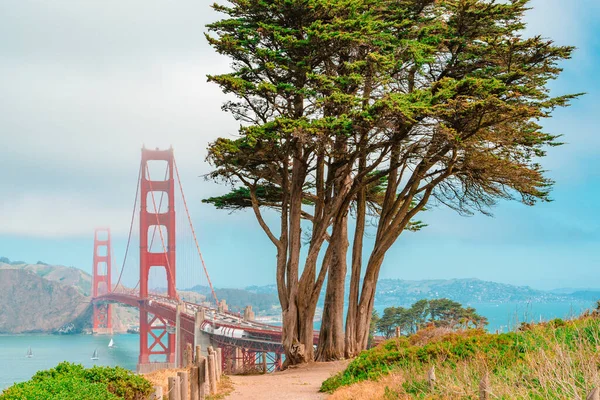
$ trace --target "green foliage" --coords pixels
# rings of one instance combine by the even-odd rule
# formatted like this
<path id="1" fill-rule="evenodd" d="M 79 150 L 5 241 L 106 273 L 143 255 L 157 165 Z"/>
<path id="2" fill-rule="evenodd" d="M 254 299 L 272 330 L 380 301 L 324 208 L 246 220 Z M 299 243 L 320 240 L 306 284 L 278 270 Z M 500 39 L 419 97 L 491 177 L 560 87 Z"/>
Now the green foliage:
<path id="1" fill-rule="evenodd" d="M 380 318 L 378 313 L 377 310 L 373 309 L 371 318 L 369 331 L 368 346 L 366 347 L 371 347 L 372 345 L 375 334 L 377 331 L 377 325 L 381 318 Z"/>
<path id="2" fill-rule="evenodd" d="M 411 307 L 407 309 L 403 307 L 389 307 L 384 310 L 384 314 L 376 323 L 377 330 L 382 333 L 388 338 L 392 337 L 395 333 L 396 327 L 399 327 L 402 334 L 412 334 L 427 324 L 432 324 L 437 327 L 444 327 L 452 329 L 474 327 L 483 327 L 488 323 L 486 318 L 477 314 L 475 309 L 470 307 L 464 308 L 460 303 L 447 299 L 446 298 L 429 300 L 424 299 L 416 302 Z"/>
<path id="3" fill-rule="evenodd" d="M 347 245 L 347 214 L 355 209 L 357 218 L 355 238 L 362 238 L 366 232 L 363 222 L 367 213 L 377 227 L 375 242 L 363 274 L 357 274 L 352 280 L 363 280 L 360 296 L 348 306 L 370 311 L 377 279 L 385 254 L 405 230 L 415 231 L 425 226 L 416 215 L 432 204 L 442 204 L 462 214 L 486 213 L 501 200 L 515 200 L 527 205 L 550 200 L 551 181 L 539 163 L 548 147 L 560 145 L 558 136 L 544 132 L 540 120 L 550 117 L 554 109 L 567 106 L 578 94 L 553 97 L 547 85 L 560 75 L 562 62 L 570 58 L 574 47 L 555 45 L 550 39 L 522 34 L 529 0 L 494 1 L 490 0 L 233 0 L 211 6 L 224 17 L 208 26 L 206 38 L 215 51 L 231 59 L 231 70 L 208 78 L 232 98 L 222 108 L 241 122 L 237 139 L 220 138 L 209 145 L 207 160 L 215 168 L 207 177 L 245 188 L 206 201 L 224 209 L 240 209 L 252 204 L 257 221 L 278 250 L 277 267 L 279 296 L 284 310 L 295 299 L 297 285 L 306 293 L 319 293 L 323 282 L 314 262 L 327 246 L 338 246 L 341 255 Z M 280 212 L 279 238 L 261 214 L 260 207 L 270 207 Z M 334 289 L 343 281 L 346 269 L 322 267 Z M 411 310 L 412 325 L 420 326 L 425 321 L 428 304 L 419 304 Z M 257 191 L 264 187 L 274 187 L 275 199 L 261 198 Z M 307 252 L 301 251 L 300 229 L 310 233 Z M 429 314 L 434 324 L 447 320 L 447 315 Z M 364 337 L 367 323 L 357 325 L 357 337 Z M 362 254 L 363 243 L 357 240 L 352 255 Z M 298 312 L 314 303 L 298 301 Z M 304 328 L 299 324 L 288 334 L 299 335 Z M 300 256 L 306 254 L 306 264 L 300 274 Z M 468 320 L 475 310 L 462 310 Z"/>
<path id="4" fill-rule="evenodd" d="M 221 196 L 201 200 L 204 203 L 208 203 L 212 204 L 218 209 L 227 209 L 233 211 L 240 210 L 246 208 L 251 207 L 252 203 L 251 195 L 249 189 L 245 187 L 240 187 L 232 190 L 231 192 Z M 275 207 L 280 205 L 282 196 L 280 188 L 273 185 L 265 185 L 256 187 L 256 196 L 262 206 L 268 206 Z"/>
<path id="5" fill-rule="evenodd" d="M 52 369 L 38 372 L 28 381 L 16 384 L 5 390 L 0 396 L 0 400 L 25 400 L 46 399 L 77 400 L 81 399 L 102 400 L 124 399 L 129 400 L 143 400 L 152 392 L 152 384 L 142 377 L 120 367 L 94 367 L 87 370 L 81 365 L 63 362 Z"/>
<path id="6" fill-rule="evenodd" d="M 424 374 L 434 363 L 437 369 L 447 368 L 451 371 L 456 369 L 461 362 L 474 363 L 474 369 L 479 365 L 486 365 L 492 375 L 504 379 L 510 379 L 523 375 L 528 377 L 527 383 L 533 391 L 540 382 L 529 377 L 531 373 L 527 358 L 537 351 L 544 350 L 551 355 L 555 354 L 558 347 L 566 351 L 584 351 L 593 355 L 598 344 L 600 335 L 600 319 L 587 317 L 573 321 L 565 321 L 557 319 L 541 324 L 532 324 L 529 330 L 499 334 L 492 334 L 476 329 L 466 331 L 446 333 L 436 337 L 434 328 L 407 338 L 392 339 L 372 349 L 363 352 L 349 364 L 346 370 L 326 380 L 321 387 L 321 391 L 330 392 L 340 387 L 365 380 L 375 380 L 393 371 L 405 371 L 404 377 L 408 377 L 402 385 L 404 391 L 417 397 L 428 393 Z M 586 383 L 582 380 L 580 384 L 583 389 Z M 414 371 L 424 371 L 415 375 Z M 556 393 L 554 398 L 562 398 Z M 419 344 L 426 338 L 425 344 Z M 564 361 L 558 359 L 556 363 Z"/>
<path id="7" fill-rule="evenodd" d="M 523 19 L 529 0 L 518 0 L 502 3 L 486 1 L 297 0 L 254 1 L 232 0 L 226 5 L 213 4 L 213 8 L 224 15 L 223 19 L 208 25 L 207 40 L 214 49 L 232 60 L 232 72 L 207 78 L 238 98 L 223 105 L 223 109 L 245 123 L 237 140 L 220 138 L 210 146 L 208 159 L 217 169 L 209 176 L 241 181 L 247 186 L 262 181 L 277 185 L 300 140 L 305 158 L 319 152 L 351 164 L 358 160 L 357 152 L 372 158 L 396 145 L 406 150 L 402 162 L 421 166 L 419 179 L 446 185 L 432 194 L 445 204 L 465 213 L 490 207 L 499 198 L 517 198 L 528 205 L 548 198 L 551 181 L 545 177 L 536 159 L 545 154 L 544 147 L 558 145 L 557 137 L 543 132 L 537 121 L 548 116 L 557 107 L 567 106 L 576 95 L 551 97 L 546 85 L 561 73 L 560 62 L 571 57 L 572 46 L 556 46 L 549 40 L 539 37 L 525 38 L 521 33 L 525 26 Z M 380 165 L 374 162 L 363 184 L 370 185 L 379 177 L 371 175 Z M 334 143 L 343 143 L 346 154 L 338 153 Z"/>
<path id="8" fill-rule="evenodd" d="M 424 380 L 412 380 L 404 382 L 403 382 L 402 386 L 406 393 L 414 395 L 417 395 L 421 393 L 426 393 L 428 388 L 428 384 L 427 380 L 422 379 Z M 398 394 L 398 398 L 400 398 L 399 396 Z"/>

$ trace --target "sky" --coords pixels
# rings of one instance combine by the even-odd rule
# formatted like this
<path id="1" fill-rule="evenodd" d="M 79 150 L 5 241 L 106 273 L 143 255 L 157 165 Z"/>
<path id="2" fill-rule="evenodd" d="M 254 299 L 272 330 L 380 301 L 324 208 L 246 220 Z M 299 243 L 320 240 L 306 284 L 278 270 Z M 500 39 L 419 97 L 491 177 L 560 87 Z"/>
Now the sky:
<path id="1" fill-rule="evenodd" d="M 207 145 L 218 137 L 234 137 L 238 123 L 220 108 L 225 98 L 216 85 L 206 83 L 206 75 L 228 71 L 228 60 L 214 53 L 204 38 L 204 25 L 218 18 L 205 0 L 103 2 L 62 0 L 44 1 L 0 1 L 0 133 L 0 256 L 31 262 L 41 261 L 91 270 L 94 227 L 110 226 L 113 236 L 114 266 L 122 263 L 132 211 L 141 147 L 173 147 L 198 239 L 213 284 L 220 287 L 274 284 L 275 250 L 250 213 L 229 214 L 201 203 L 201 199 L 228 190 L 202 178 L 211 168 L 205 161 Z M 476 278 L 546 289 L 562 287 L 600 287 L 600 214 L 597 200 L 600 196 L 600 135 L 594 127 L 600 126 L 600 3 L 596 0 L 534 0 L 527 16 L 527 34 L 540 34 L 561 44 L 578 46 L 573 59 L 563 64 L 565 71 L 551 87 L 554 94 L 588 92 L 571 107 L 556 111 L 552 119 L 544 123 L 547 132 L 564 134 L 566 145 L 551 150 L 543 165 L 556 183 L 552 202 L 531 207 L 502 201 L 493 211 L 494 218 L 484 216 L 462 217 L 439 207 L 421 216 L 429 226 L 421 232 L 403 234 L 387 255 L 381 274 L 381 278 L 418 279 Z M 178 278 L 180 288 L 189 283 L 206 283 L 191 249 L 181 259 L 196 269 Z M 135 245 L 124 278 L 127 283 L 135 281 Z M 188 234 L 186 245 L 194 247 Z"/>

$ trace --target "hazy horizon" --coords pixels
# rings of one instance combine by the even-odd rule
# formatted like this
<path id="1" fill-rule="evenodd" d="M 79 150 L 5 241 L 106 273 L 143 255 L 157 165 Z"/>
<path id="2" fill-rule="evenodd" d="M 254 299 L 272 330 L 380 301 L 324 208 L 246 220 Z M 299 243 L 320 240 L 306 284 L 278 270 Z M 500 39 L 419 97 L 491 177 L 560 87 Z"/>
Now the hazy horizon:
<path id="1" fill-rule="evenodd" d="M 479 281 L 503 284 L 519 287 L 528 287 L 535 290 L 539 290 L 548 292 L 564 290 L 567 291 L 600 291 L 600 287 L 555 287 L 546 289 L 524 284 L 520 285 L 496 280 L 486 280 L 475 277 L 462 277 L 460 278 L 446 278 L 414 279 L 392 278 L 382 278 L 379 280 L 392 280 L 408 282 L 444 281 L 461 280 L 479 280 Z M 39 260 L 36 262 L 30 262 L 27 260 L 16 259 L 14 260 L 10 259 L 11 263 L 20 262 L 24 262 L 25 265 L 36 265 L 40 263 L 54 267 L 60 267 L 75 268 L 83 271 L 87 273 L 91 276 L 90 272 L 82 268 L 73 265 L 51 264 L 47 263 L 43 260 Z M 254 284 L 250 282 L 244 286 L 215 286 L 215 289 L 237 289 L 244 290 L 250 287 L 257 286 L 255 287 L 276 286 L 276 282 L 274 281 L 261 284 Z M 184 286 L 178 282 L 177 289 L 184 291 L 191 289 L 197 286 L 209 287 L 206 282 L 200 282 L 194 285 Z M 157 286 L 150 289 L 161 289 L 166 290 L 166 287 Z M 349 282 L 349 277 L 347 277 L 345 281 Z M 0 254 L 0 259 L 5 256 Z M 114 273 L 118 274 L 119 270 Z"/>

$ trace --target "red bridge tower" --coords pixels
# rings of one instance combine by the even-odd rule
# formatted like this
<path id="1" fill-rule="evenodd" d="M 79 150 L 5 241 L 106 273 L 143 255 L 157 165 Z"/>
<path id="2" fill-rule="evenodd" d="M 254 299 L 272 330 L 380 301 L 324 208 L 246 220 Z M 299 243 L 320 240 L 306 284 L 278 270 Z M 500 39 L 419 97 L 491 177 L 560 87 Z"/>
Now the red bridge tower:
<path id="1" fill-rule="evenodd" d="M 140 211 L 140 295 L 142 304 L 149 301 L 148 284 L 150 268 L 165 268 L 167 283 L 167 296 L 171 299 L 178 299 L 176 291 L 175 214 L 174 205 L 175 201 L 174 166 L 174 160 L 173 149 L 165 150 L 150 150 L 143 148 L 141 166 L 140 193 L 141 204 Z M 175 363 L 175 335 L 169 327 L 169 321 L 159 316 L 149 314 L 141 303 L 140 312 L 140 350 L 138 371 L 143 372 L 155 369 L 149 363 L 159 361 L 170 363 Z M 166 180 L 156 180 L 164 177 L 150 176 L 149 162 L 164 161 L 167 169 Z M 168 206 L 166 212 L 159 212 L 161 192 L 165 195 L 168 201 Z M 157 241 L 158 245 L 153 245 L 152 241 Z M 161 251 L 153 251 L 157 246 Z M 163 360 L 155 360 L 158 356 Z M 163 342 L 165 335 L 167 340 Z"/>
<path id="2" fill-rule="evenodd" d="M 109 293 L 112 289 L 111 282 L 111 245 L 110 230 L 107 228 L 99 228 L 95 230 L 94 239 L 93 273 L 92 290 L 92 294 L 93 298 Z M 112 334 L 112 308 L 110 304 L 106 303 L 99 303 L 95 302 L 93 306 L 93 333 L 98 334 Z"/>

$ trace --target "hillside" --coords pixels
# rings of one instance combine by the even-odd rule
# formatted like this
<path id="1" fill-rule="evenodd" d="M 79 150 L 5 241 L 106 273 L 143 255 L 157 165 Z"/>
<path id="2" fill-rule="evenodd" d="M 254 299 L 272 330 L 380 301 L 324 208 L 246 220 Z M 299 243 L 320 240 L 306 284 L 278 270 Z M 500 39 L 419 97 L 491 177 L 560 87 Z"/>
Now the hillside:
<path id="1" fill-rule="evenodd" d="M 375 299 L 376 307 L 389 306 L 408 306 L 421 299 L 448 298 L 463 304 L 478 303 L 534 302 L 567 302 L 587 300 L 600 292 L 585 291 L 587 292 L 557 293 L 533 289 L 526 286 L 518 286 L 474 279 L 424 280 L 416 280 L 382 279 L 378 282 Z M 246 291 L 264 296 L 271 295 L 273 301 L 277 302 L 277 290 L 275 285 L 246 287 Z M 323 295 L 318 304 L 322 306 L 324 300 Z M 346 292 L 349 288 L 349 281 L 346 281 Z"/>
<path id="2" fill-rule="evenodd" d="M 320 389 L 333 393 L 332 400 L 363 399 L 475 399 L 483 391 L 488 395 L 482 398 L 515 399 L 589 399 L 588 395 L 598 384 L 598 364 L 597 348 L 600 337 L 600 320 L 594 312 L 576 320 L 568 321 L 557 319 L 541 324 L 523 324 L 518 332 L 492 334 L 479 330 L 470 330 L 453 332 L 438 328 L 427 328 L 412 336 L 393 339 L 362 353 L 349 364 L 346 370 L 326 380 Z"/>
<path id="3" fill-rule="evenodd" d="M 4 257 L 0 257 L 0 333 L 54 332 L 73 333 L 91 329 L 91 309 L 90 305 L 91 283 L 91 276 L 78 268 L 61 266 L 54 266 L 41 262 L 30 264 L 20 261 L 12 262 Z M 118 305 L 113 305 L 113 329 L 117 332 L 124 332 L 130 327 L 138 324 L 138 310 Z"/>
<path id="4" fill-rule="evenodd" d="M 0 332 L 15 333 L 34 331 L 52 331 L 64 326 L 77 331 L 90 329 L 90 318 L 86 315 L 76 318 L 86 310 L 74 304 L 88 304 L 91 287 L 91 276 L 77 267 L 54 266 L 41 262 L 30 264 L 20 261 L 13 262 L 0 256 L 0 300 L 7 299 L 0 307 Z M 553 292 L 537 290 L 524 286 L 517 286 L 473 279 L 429 280 L 414 281 L 382 279 L 378 284 L 375 300 L 375 307 L 408 306 L 421 299 L 448 298 L 463 304 L 482 303 L 551 303 L 561 302 L 566 303 L 596 300 L 600 297 L 600 292 L 596 290 L 558 290 Z M 216 288 L 218 299 L 225 299 L 231 311 L 240 312 L 248 305 L 252 305 L 257 317 L 278 318 L 281 313 L 275 284 L 263 286 L 249 286 L 244 289 Z M 115 331 L 124 331 L 138 324 L 138 313 L 136 309 L 115 305 L 113 323 Z M 195 286 L 179 293 L 184 300 L 199 303 L 212 300 L 210 289 L 205 286 Z M 23 275 L 25 285 L 38 285 L 31 291 L 23 291 L 24 284 L 15 284 L 15 274 Z M 40 304 L 51 304 L 53 311 L 47 315 Z M 324 304 L 321 298 L 316 317 Z M 15 321 L 16 316 L 22 316 L 23 322 Z"/>
<path id="5" fill-rule="evenodd" d="M 558 302 L 575 300 L 571 295 L 561 295 L 535 289 L 525 286 L 518 286 L 474 279 L 428 280 L 415 281 L 383 279 L 378 282 L 375 302 L 379 305 L 408 305 L 424 298 L 449 298 L 464 304 L 473 303 L 494 303 L 530 301 L 535 302 Z"/>
<path id="6" fill-rule="evenodd" d="M 242 312 L 247 305 L 251 305 L 255 312 L 270 315 L 274 313 L 279 314 L 280 312 L 278 296 L 274 285 L 262 287 L 253 286 L 245 289 L 225 288 L 215 288 L 216 295 L 219 300 L 224 299 L 228 305 L 230 311 Z M 212 294 L 209 287 L 197 285 L 186 291 L 199 293 L 208 299 L 212 299 Z"/>
<path id="7" fill-rule="evenodd" d="M 5 269 L 0 269 L 0 333 L 50 332 L 55 331 L 77 319 L 80 315 L 84 314 L 89 304 L 89 299 L 82 294 L 74 287 L 44 278 L 30 270 L 24 269 Z"/>
<path id="8" fill-rule="evenodd" d="M 57 282 L 61 284 L 75 288 L 78 292 L 84 296 L 89 296 L 91 293 L 91 276 L 80 269 L 74 267 L 54 266 L 41 262 L 34 264 L 29 264 L 20 261 L 12 262 L 3 256 L 0 260 L 0 270 L 9 269 L 15 269 L 29 271 L 47 280 Z"/>

